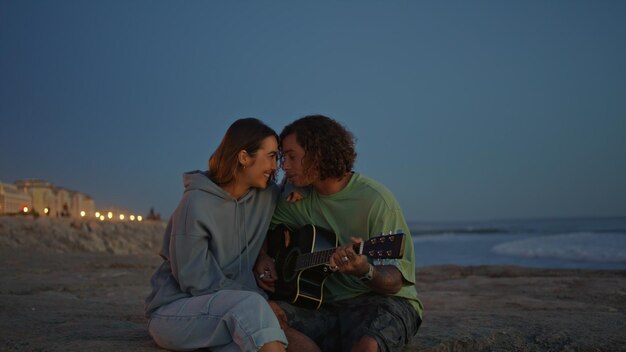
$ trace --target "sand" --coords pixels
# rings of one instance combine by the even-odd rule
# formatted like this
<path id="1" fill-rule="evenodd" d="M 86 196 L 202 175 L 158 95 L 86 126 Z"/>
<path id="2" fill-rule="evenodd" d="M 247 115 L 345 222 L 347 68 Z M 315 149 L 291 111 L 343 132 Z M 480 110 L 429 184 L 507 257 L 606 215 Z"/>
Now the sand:
<path id="1" fill-rule="evenodd" d="M 81 221 L 0 217 L 0 351 L 160 351 L 147 334 L 142 301 L 149 292 L 148 278 L 161 261 L 156 253 L 164 227 L 164 223 L 104 223 Z M 418 291 L 426 307 L 423 326 L 405 351 L 626 351 L 626 271 L 563 270 L 494 266 L 473 267 L 438 266 L 418 269 Z"/>

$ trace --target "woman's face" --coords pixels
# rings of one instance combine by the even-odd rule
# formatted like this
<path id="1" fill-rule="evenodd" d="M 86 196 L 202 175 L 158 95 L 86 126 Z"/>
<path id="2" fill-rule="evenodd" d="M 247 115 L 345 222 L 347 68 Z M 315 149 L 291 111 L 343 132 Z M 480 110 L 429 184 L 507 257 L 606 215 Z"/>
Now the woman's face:
<path id="1" fill-rule="evenodd" d="M 274 136 L 269 136 L 263 140 L 260 147 L 252 158 L 252 162 L 243 169 L 243 179 L 249 187 L 263 188 L 267 187 L 270 178 L 277 170 L 278 145 L 277 140 Z"/>

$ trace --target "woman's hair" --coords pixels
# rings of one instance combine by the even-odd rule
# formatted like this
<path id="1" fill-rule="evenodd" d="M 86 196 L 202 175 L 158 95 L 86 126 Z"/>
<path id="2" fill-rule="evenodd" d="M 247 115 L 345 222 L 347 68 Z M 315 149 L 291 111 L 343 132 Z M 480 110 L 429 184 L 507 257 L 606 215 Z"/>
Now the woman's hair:
<path id="1" fill-rule="evenodd" d="M 357 154 L 355 150 L 355 139 L 351 132 L 335 120 L 323 115 L 311 115 L 300 118 L 284 128 L 280 135 L 281 142 L 287 136 L 295 133 L 298 144 L 304 149 L 305 153 L 303 160 L 304 173 L 308 176 L 312 176 L 316 173 L 320 180 L 325 180 L 326 178 L 333 177 L 341 178 L 347 173 L 352 171 Z"/>
<path id="2" fill-rule="evenodd" d="M 240 166 L 238 157 L 238 153 L 243 149 L 250 155 L 254 157 L 260 147 L 263 140 L 268 137 L 272 136 L 279 140 L 275 131 L 256 118 L 244 118 L 237 120 L 228 128 L 220 144 L 211 156 L 208 162 L 208 175 L 212 181 L 219 185 L 225 185 L 235 181 L 236 173 Z M 274 176 L 273 174 L 270 179 L 273 180 Z"/>

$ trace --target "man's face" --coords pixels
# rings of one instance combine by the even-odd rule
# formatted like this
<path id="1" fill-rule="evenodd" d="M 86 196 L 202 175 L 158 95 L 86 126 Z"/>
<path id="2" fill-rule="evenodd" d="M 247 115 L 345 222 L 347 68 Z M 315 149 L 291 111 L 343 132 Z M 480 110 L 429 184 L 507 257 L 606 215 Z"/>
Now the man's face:
<path id="1" fill-rule="evenodd" d="M 297 142 L 296 134 L 292 133 L 284 138 L 282 142 L 282 148 L 284 159 L 282 167 L 289 182 L 298 187 L 305 187 L 311 184 L 312 180 L 307 175 L 304 169 L 303 163 L 303 159 L 305 155 L 305 151 Z"/>

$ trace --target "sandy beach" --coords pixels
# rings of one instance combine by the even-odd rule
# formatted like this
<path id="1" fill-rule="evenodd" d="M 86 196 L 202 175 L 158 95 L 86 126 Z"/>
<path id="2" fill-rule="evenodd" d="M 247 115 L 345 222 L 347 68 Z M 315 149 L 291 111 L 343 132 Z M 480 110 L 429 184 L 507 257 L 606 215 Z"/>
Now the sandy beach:
<path id="1" fill-rule="evenodd" d="M 161 261 L 157 253 L 165 224 L 161 222 L 123 223 L 16 217 L 0 217 L 0 351 L 159 351 L 146 332 L 146 320 L 143 315 L 143 300 L 149 291 L 148 278 Z M 417 289 L 426 307 L 423 326 L 405 351 L 618 351 L 626 349 L 626 271 L 537 269 L 503 266 L 462 267 L 458 266 L 435 266 L 418 269 Z"/>

